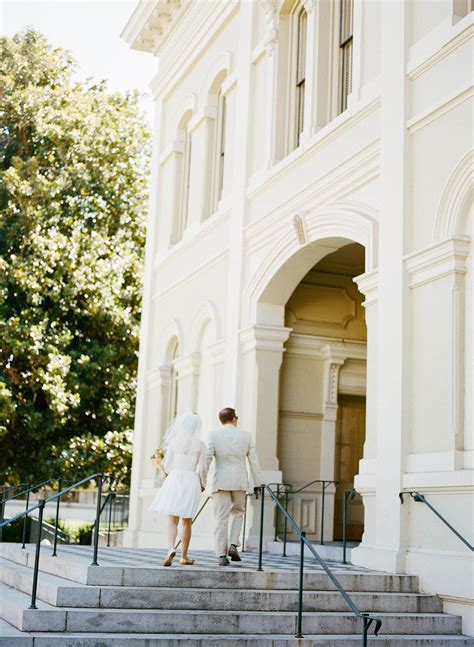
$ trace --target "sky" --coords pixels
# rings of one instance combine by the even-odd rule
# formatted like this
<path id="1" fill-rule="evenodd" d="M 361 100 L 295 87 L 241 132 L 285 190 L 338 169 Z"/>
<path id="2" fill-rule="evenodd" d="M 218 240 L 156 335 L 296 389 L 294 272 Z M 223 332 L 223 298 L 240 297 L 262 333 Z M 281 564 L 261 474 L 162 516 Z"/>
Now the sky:
<path id="1" fill-rule="evenodd" d="M 80 64 L 80 74 L 82 78 L 92 77 L 96 80 L 107 79 L 110 89 L 122 91 L 136 89 L 149 96 L 141 101 L 150 123 L 152 118 L 152 103 L 149 93 L 149 84 L 157 69 L 157 60 L 150 54 L 134 51 L 120 38 L 120 34 L 139 1 L 124 0 L 0 0 L 0 33 L 5 36 L 11 36 L 28 26 L 32 26 L 45 34 L 54 46 L 60 46 L 71 51 Z"/>

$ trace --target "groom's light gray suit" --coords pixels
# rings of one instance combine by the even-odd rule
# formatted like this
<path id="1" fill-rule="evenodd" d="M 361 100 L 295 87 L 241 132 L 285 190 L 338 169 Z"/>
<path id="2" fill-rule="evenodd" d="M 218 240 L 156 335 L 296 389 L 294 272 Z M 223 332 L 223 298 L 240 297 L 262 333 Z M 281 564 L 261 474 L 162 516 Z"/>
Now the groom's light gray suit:
<path id="1" fill-rule="evenodd" d="M 255 445 L 250 434 L 238 429 L 231 424 L 225 424 L 220 429 L 210 432 L 207 450 L 208 469 L 214 457 L 215 461 L 215 471 L 211 484 L 210 490 L 213 497 L 216 521 L 216 531 L 215 535 L 217 556 L 226 555 L 230 544 L 240 546 L 240 536 L 245 508 L 245 496 L 249 489 L 249 481 L 247 469 L 247 460 L 249 466 L 254 487 L 260 486 L 261 482 L 260 471 Z M 229 517 L 230 519 L 230 534 L 229 531 Z"/>

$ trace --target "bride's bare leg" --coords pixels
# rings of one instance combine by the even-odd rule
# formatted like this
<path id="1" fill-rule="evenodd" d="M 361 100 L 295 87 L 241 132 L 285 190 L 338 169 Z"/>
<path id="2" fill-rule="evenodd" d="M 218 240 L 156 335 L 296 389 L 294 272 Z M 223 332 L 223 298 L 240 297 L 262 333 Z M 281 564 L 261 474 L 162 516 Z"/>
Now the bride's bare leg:
<path id="1" fill-rule="evenodd" d="M 182 518 L 182 534 L 181 538 L 182 542 L 182 558 L 187 560 L 187 554 L 192 532 L 192 518 Z"/>
<path id="2" fill-rule="evenodd" d="M 170 551 L 175 548 L 178 529 L 179 517 L 175 516 L 169 515 L 168 520 L 168 545 Z"/>

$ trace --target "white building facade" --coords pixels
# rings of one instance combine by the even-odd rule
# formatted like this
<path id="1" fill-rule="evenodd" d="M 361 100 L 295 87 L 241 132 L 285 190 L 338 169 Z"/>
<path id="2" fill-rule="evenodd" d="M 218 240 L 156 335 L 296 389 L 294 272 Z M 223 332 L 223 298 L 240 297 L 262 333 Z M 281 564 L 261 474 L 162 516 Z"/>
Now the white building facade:
<path id="1" fill-rule="evenodd" d="M 399 492 L 420 491 L 469 541 L 473 542 L 474 411 L 473 238 L 473 54 L 474 14 L 471 0 L 193 0 L 141 0 L 122 35 L 130 46 L 158 57 L 157 74 L 151 84 L 156 107 L 132 482 L 128 545 L 157 546 L 159 521 L 147 511 L 158 484 L 150 458 L 172 416 L 183 410 L 198 411 L 207 430 L 217 425 L 217 412 L 224 406 L 236 406 L 240 426 L 254 434 L 266 483 L 291 483 L 295 489 L 315 480 L 338 481 L 326 487 L 325 540 L 340 539 L 343 490 L 354 486 L 359 494 L 351 506 L 349 537 L 361 543 L 352 551 L 352 562 L 371 568 L 418 574 L 422 590 L 441 594 L 446 609 L 464 616 L 464 632 L 474 634 L 472 554 L 427 507 L 407 496 L 401 506 Z M 321 484 L 316 483 L 291 499 L 292 512 L 309 535 L 317 539 L 321 520 Z M 206 522 L 195 538 L 209 544 L 213 528 Z M 257 520 L 250 509 L 247 531 L 250 543 L 257 532 Z"/>

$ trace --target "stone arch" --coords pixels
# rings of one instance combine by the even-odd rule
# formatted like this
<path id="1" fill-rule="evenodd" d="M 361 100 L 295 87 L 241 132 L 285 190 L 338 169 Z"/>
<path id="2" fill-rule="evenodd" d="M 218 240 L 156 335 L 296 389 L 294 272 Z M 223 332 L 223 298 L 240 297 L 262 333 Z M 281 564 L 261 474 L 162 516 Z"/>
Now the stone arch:
<path id="1" fill-rule="evenodd" d="M 228 51 L 222 51 L 212 62 L 206 73 L 202 87 L 202 93 L 203 99 L 207 105 L 210 98 L 216 94 L 225 78 L 229 76 L 231 72 L 232 54 Z"/>
<path id="2" fill-rule="evenodd" d="M 285 305 L 294 288 L 308 271 L 322 258 L 343 245 L 353 242 L 363 245 L 366 251 L 366 272 L 377 268 L 378 229 L 377 212 L 372 208 L 357 202 L 336 202 L 308 212 L 288 216 L 286 225 L 273 246 L 246 287 L 244 295 L 244 326 L 259 323 L 274 325 L 282 325 Z"/>
<path id="3" fill-rule="evenodd" d="M 221 329 L 219 315 L 213 303 L 209 301 L 206 301 L 199 304 L 199 305 L 194 312 L 191 319 L 192 323 L 190 334 L 190 353 L 199 352 L 202 338 L 203 335 L 207 326 L 210 325 L 212 329 L 212 335 L 214 342 L 221 338 Z"/>
<path id="4" fill-rule="evenodd" d="M 474 152 L 469 151 L 458 163 L 445 185 L 437 209 L 433 233 L 433 242 L 439 242 L 448 238 L 464 234 L 464 224 L 469 205 L 472 201 L 474 196 Z"/>
<path id="5" fill-rule="evenodd" d="M 164 327 L 158 336 L 160 343 L 158 358 L 158 366 L 169 365 L 173 359 L 173 355 L 176 344 L 178 345 L 180 357 L 184 354 L 184 338 L 182 329 L 177 319 L 173 319 Z"/>
<path id="6" fill-rule="evenodd" d="M 178 107 L 175 113 L 176 114 L 174 127 L 171 131 L 175 133 L 182 129 L 183 122 L 187 122 L 190 116 L 194 115 L 196 113 L 197 105 L 197 97 L 195 93 L 189 92 L 182 96 Z"/>

